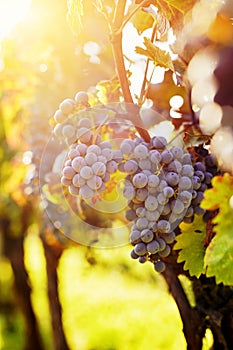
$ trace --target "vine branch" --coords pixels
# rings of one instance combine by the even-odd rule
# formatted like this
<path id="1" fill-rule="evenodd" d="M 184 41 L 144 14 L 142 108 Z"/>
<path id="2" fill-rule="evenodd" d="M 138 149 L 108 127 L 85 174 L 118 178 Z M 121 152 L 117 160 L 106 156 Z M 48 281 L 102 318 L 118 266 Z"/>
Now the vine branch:
<path id="1" fill-rule="evenodd" d="M 111 40 L 116 68 L 120 83 L 125 103 L 133 104 L 134 102 L 130 91 L 128 78 L 127 77 L 127 73 L 125 67 L 123 52 L 122 47 L 122 33 L 121 29 L 124 19 L 124 13 L 126 4 L 126 0 L 118 0 L 116 6 L 112 25 L 111 32 Z M 140 135 L 145 141 L 150 142 L 150 136 L 147 130 L 144 129 L 142 123 L 139 113 L 135 113 L 133 122 L 134 122 L 135 127 Z"/>
<path id="2" fill-rule="evenodd" d="M 178 278 L 176 268 L 172 264 L 166 263 L 166 269 L 163 273 L 163 276 L 166 282 L 169 287 L 170 292 L 176 303 L 182 320 L 183 326 L 183 330 L 184 334 L 187 344 L 187 350 L 202 350 L 202 340 L 205 334 L 205 329 L 206 329 L 203 318 L 200 312 L 196 309 L 191 307 L 186 295 L 180 282 Z"/>

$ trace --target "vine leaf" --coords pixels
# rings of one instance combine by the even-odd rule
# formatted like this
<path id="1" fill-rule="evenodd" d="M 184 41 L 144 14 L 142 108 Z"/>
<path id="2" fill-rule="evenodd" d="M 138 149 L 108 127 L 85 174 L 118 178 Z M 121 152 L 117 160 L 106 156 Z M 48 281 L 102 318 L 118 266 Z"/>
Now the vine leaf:
<path id="1" fill-rule="evenodd" d="M 196 0 L 164 0 L 164 2 L 165 2 L 170 6 L 181 12 L 183 14 L 184 14 L 190 10 L 196 2 Z"/>
<path id="2" fill-rule="evenodd" d="M 215 224 L 214 229 L 216 234 L 210 243 L 206 251 L 204 262 L 207 269 L 207 277 L 215 276 L 217 283 L 223 283 L 226 285 L 233 285 L 233 273 L 232 275 L 233 267 L 233 209 L 230 205 L 230 200 L 233 194 L 233 177 L 226 173 L 222 176 L 215 176 L 212 182 L 213 187 L 205 192 L 205 196 L 202 202 L 202 207 L 209 210 L 213 210 L 217 209 L 220 210 L 211 223 Z"/>
<path id="3" fill-rule="evenodd" d="M 144 38 L 144 44 L 146 48 L 146 49 L 140 47 L 136 47 L 135 49 L 136 53 L 147 56 L 150 59 L 155 62 L 155 64 L 164 68 L 167 68 L 173 71 L 174 71 L 174 67 L 169 53 L 161 49 L 153 44 L 150 39 L 146 38 Z"/>
<path id="4" fill-rule="evenodd" d="M 136 13 L 133 17 L 131 22 L 137 31 L 139 35 L 145 30 L 152 27 L 154 22 L 153 16 L 149 13 L 145 13 L 147 12 L 140 10 L 136 12 Z"/>
<path id="5" fill-rule="evenodd" d="M 193 223 L 189 224 L 183 223 L 180 224 L 181 234 L 176 237 L 176 244 L 174 245 L 174 249 L 179 250 L 177 262 L 185 262 L 184 266 L 184 270 L 189 270 L 190 277 L 194 275 L 199 278 L 202 273 L 205 273 L 204 262 L 205 249 L 203 243 L 206 233 L 206 225 L 200 216 L 195 216 Z"/>
<path id="6" fill-rule="evenodd" d="M 67 19 L 71 29 L 74 34 L 77 35 L 81 32 L 82 28 L 82 18 L 84 13 L 83 12 L 83 0 L 67 0 L 67 4 L 68 10 L 67 15 Z"/>

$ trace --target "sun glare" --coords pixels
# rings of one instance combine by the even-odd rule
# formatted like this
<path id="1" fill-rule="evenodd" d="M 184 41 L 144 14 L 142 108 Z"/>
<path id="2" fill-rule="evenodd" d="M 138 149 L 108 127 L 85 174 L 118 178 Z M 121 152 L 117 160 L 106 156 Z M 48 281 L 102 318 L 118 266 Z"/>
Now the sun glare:
<path id="1" fill-rule="evenodd" d="M 29 10 L 31 2 L 31 0 L 0 0 L 0 41 L 5 37 L 10 34 L 11 30 L 20 22 L 25 18 Z"/>

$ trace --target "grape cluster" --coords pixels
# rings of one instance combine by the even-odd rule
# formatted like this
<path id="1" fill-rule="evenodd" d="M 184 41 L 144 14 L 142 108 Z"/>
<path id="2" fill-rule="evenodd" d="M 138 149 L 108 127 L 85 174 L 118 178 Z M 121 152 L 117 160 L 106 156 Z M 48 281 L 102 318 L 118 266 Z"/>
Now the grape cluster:
<path id="1" fill-rule="evenodd" d="M 165 263 L 159 258 L 166 257 L 170 254 L 171 250 L 170 244 L 174 243 L 175 235 L 174 230 L 178 225 L 185 215 L 192 201 L 193 185 L 192 179 L 194 174 L 194 170 L 192 163 L 191 155 L 183 152 L 183 148 L 175 147 L 166 150 L 167 142 L 164 137 L 154 136 L 148 144 L 141 139 L 129 140 L 124 140 L 121 145 L 121 151 L 125 159 L 119 164 L 119 169 L 127 174 L 123 194 L 128 200 L 128 204 L 130 208 L 126 213 L 126 218 L 134 223 L 131 230 L 130 241 L 134 248 L 131 253 L 131 257 L 139 260 L 142 264 L 148 260 L 153 262 L 155 270 L 160 272 L 165 269 Z"/>
<path id="2" fill-rule="evenodd" d="M 69 146 L 76 141 L 77 137 L 76 130 L 75 126 L 70 123 L 69 117 L 76 113 L 78 111 L 82 109 L 86 108 L 90 106 L 88 100 L 88 95 L 85 91 L 80 91 L 75 95 L 75 99 L 68 98 L 61 102 L 59 107 L 55 113 L 53 118 L 55 123 L 54 132 L 55 136 L 61 139 L 64 139 Z"/>
<path id="3" fill-rule="evenodd" d="M 113 150 L 110 142 L 102 141 L 100 135 L 96 135 L 96 131 L 95 128 L 91 129 L 92 123 L 90 119 L 85 117 L 80 119 L 77 126 L 76 139 L 75 143 L 71 144 L 69 148 L 68 157 L 65 163 L 62 173 L 61 183 L 68 188 L 70 195 L 79 196 L 85 200 L 92 199 L 102 193 L 105 189 L 105 183 L 110 180 L 110 175 L 116 171 L 118 167 L 118 163 L 122 160 L 122 156 L 121 152 Z"/>

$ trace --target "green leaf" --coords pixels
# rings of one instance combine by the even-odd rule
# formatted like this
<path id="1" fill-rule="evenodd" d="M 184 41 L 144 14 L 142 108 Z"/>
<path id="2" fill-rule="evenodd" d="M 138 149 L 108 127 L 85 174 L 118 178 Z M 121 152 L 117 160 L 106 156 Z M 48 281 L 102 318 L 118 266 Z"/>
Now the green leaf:
<path id="1" fill-rule="evenodd" d="M 83 7 L 83 0 L 67 0 L 67 8 L 68 6 L 67 18 L 68 22 L 73 33 L 77 35 L 81 32 L 82 28 Z"/>
<path id="2" fill-rule="evenodd" d="M 212 223 L 215 224 L 214 229 L 216 234 L 207 248 L 204 262 L 207 269 L 207 276 L 210 277 L 215 276 L 217 283 L 223 283 L 226 285 L 233 285 L 233 209 L 230 204 L 230 200 L 233 195 L 233 177 L 226 173 L 222 176 L 215 176 L 212 182 L 213 187 L 204 193 L 205 198 L 202 202 L 202 207 L 209 210 L 219 210 L 218 214 L 213 219 Z"/>
<path id="3" fill-rule="evenodd" d="M 205 273 L 204 262 L 205 249 L 203 245 L 204 240 L 206 235 L 206 225 L 200 216 L 195 216 L 194 222 L 190 224 L 182 223 L 180 224 L 181 234 L 176 237 L 176 244 L 174 245 L 174 249 L 179 250 L 177 262 L 185 262 L 184 266 L 184 270 L 189 270 L 190 275 L 198 277 L 203 273 Z"/>
<path id="4" fill-rule="evenodd" d="M 161 49 L 153 44 L 150 39 L 146 38 L 144 38 L 144 44 L 146 48 L 147 49 L 144 49 L 140 47 L 136 47 L 135 52 L 136 50 L 136 53 L 147 56 L 150 59 L 155 62 L 155 64 L 162 67 L 167 68 L 173 71 L 174 71 L 174 67 L 170 56 L 169 53 Z"/>

